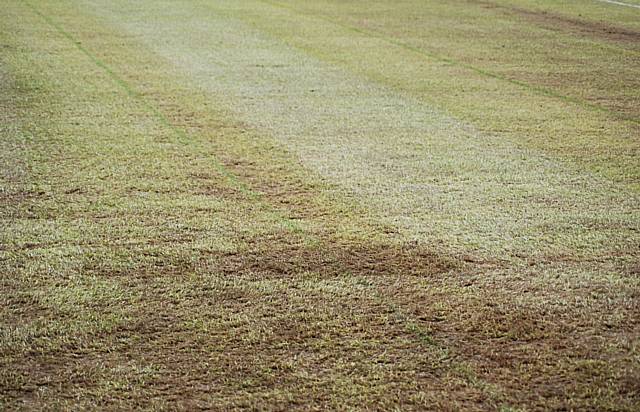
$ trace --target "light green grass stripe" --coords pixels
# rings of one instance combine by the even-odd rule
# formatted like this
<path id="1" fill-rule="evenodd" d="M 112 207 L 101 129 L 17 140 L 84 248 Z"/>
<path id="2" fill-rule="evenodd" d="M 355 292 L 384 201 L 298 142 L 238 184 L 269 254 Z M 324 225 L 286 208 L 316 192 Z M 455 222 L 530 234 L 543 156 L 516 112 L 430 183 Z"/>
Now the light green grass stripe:
<path id="1" fill-rule="evenodd" d="M 123 90 L 130 96 L 140 102 L 146 110 L 150 113 L 164 126 L 171 130 L 178 139 L 179 143 L 186 144 L 191 140 L 185 131 L 171 123 L 168 118 L 138 92 L 126 81 L 118 75 L 104 62 L 88 50 L 75 38 L 60 25 L 29 2 L 23 2 L 36 14 L 40 17 L 50 26 L 72 43 L 77 49 L 91 60 L 94 64 L 100 68 Z M 259 194 L 254 191 L 241 181 L 221 163 L 216 159 L 211 157 L 214 168 L 227 179 L 244 194 L 254 199 L 259 197 Z"/>
<path id="2" fill-rule="evenodd" d="M 352 26 L 333 20 L 328 17 L 322 15 L 305 13 L 293 7 L 269 0 L 256 0 L 271 6 L 284 9 L 297 14 L 302 14 L 308 17 L 312 17 L 357 33 L 369 37 L 375 38 L 443 63 L 464 68 L 481 75 L 509 83 L 544 96 L 555 98 L 589 109 L 607 114 L 617 118 L 635 123 L 640 125 L 640 119 L 621 113 L 611 110 L 607 108 L 576 97 L 568 96 L 554 91 L 550 89 L 507 77 L 445 56 L 440 55 L 431 51 L 416 47 L 395 39 L 375 30 L 367 30 Z"/>

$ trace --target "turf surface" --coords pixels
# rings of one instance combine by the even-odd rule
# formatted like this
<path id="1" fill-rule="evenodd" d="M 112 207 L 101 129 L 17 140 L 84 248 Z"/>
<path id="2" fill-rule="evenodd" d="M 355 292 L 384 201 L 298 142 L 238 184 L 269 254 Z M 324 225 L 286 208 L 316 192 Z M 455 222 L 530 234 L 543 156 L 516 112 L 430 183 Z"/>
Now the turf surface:
<path id="1" fill-rule="evenodd" d="M 182 1 L 9 1 L 0 16 L 0 408 L 11 409 L 285 409 L 584 410 L 635 410 L 640 407 L 640 10 L 604 2 L 504 1 Z"/>

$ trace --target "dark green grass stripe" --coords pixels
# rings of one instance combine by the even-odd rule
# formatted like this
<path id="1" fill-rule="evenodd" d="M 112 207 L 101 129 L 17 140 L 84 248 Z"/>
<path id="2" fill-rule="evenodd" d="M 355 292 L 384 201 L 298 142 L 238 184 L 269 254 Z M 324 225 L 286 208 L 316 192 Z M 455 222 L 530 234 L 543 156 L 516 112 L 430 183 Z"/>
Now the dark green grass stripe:
<path id="1" fill-rule="evenodd" d="M 497 73 L 438 54 L 428 50 L 410 45 L 387 35 L 379 31 L 371 30 L 367 30 L 352 26 L 333 20 L 326 16 L 319 14 L 313 14 L 305 13 L 293 7 L 269 0 L 257 0 L 274 7 L 281 8 L 295 13 L 315 18 L 357 33 L 366 36 L 378 39 L 421 55 L 427 58 L 450 65 L 460 67 L 474 72 L 483 76 L 506 82 L 541 95 L 557 99 L 580 106 L 580 107 L 604 113 L 622 120 L 640 124 L 640 119 L 623 113 L 618 112 L 597 104 L 592 103 L 584 99 L 562 94 L 550 89 L 507 77 Z"/>
<path id="2" fill-rule="evenodd" d="M 24 2 L 31 10 L 45 21 L 50 26 L 63 36 L 96 65 L 104 71 L 126 94 L 135 99 L 164 126 L 173 132 L 179 142 L 186 145 L 191 140 L 184 130 L 172 124 L 164 114 L 140 93 L 135 90 L 128 82 L 121 77 L 103 61 L 84 47 L 80 42 L 49 16 L 42 12 L 29 2 Z M 258 194 L 241 181 L 219 161 L 213 157 L 211 157 L 214 168 L 232 183 L 232 185 L 236 187 L 244 194 L 252 198 L 256 198 Z"/>

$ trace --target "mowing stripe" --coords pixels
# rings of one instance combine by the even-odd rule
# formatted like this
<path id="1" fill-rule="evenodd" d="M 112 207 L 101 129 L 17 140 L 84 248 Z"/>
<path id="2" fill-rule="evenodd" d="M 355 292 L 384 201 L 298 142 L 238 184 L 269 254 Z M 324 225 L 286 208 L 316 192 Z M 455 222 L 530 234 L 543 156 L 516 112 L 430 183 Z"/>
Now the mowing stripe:
<path id="1" fill-rule="evenodd" d="M 145 109 L 150 113 L 164 126 L 171 130 L 182 144 L 186 144 L 190 139 L 186 132 L 182 129 L 172 124 L 166 116 L 146 98 L 138 92 L 125 80 L 114 72 L 109 66 L 96 56 L 90 52 L 76 39 L 60 25 L 29 2 L 23 2 L 37 15 L 42 18 L 45 22 L 63 36 L 96 65 L 100 68 L 123 90 L 130 96 L 140 102 Z M 255 199 L 260 195 L 250 188 L 222 164 L 216 158 L 212 157 L 213 167 L 221 174 L 234 186 L 244 194 Z"/>
<path id="2" fill-rule="evenodd" d="M 611 0 L 598 0 L 596 1 L 603 2 L 617 5 L 635 8 L 640 9 L 640 5 L 636 5 L 622 2 Z"/>
<path id="3" fill-rule="evenodd" d="M 454 66 L 465 68 L 481 75 L 509 83 L 538 94 L 558 99 L 575 104 L 581 107 L 604 113 L 620 119 L 640 124 L 640 119 L 621 113 L 611 110 L 607 108 L 576 97 L 568 96 L 547 88 L 530 84 L 519 80 L 509 78 L 505 76 L 483 69 L 479 67 L 458 61 L 449 57 L 443 56 L 428 50 L 410 45 L 398 40 L 378 31 L 363 29 L 335 21 L 323 15 L 305 13 L 293 7 L 282 4 L 272 0 L 256 0 L 269 5 L 286 10 L 295 14 L 299 14 L 308 17 L 316 18 L 334 25 L 363 35 L 381 40 L 388 43 L 408 50 L 434 60 Z"/>

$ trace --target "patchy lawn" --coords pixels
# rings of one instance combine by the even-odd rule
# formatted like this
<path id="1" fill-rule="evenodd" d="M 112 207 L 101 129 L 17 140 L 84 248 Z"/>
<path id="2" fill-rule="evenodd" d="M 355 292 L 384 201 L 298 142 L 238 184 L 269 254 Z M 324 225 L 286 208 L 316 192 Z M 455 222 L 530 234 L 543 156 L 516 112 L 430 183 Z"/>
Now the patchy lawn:
<path id="1" fill-rule="evenodd" d="M 387 2 L 191 1 L 6 1 L 0 26 L 0 409 L 173 409 L 634 410 L 640 408 L 640 86 L 639 11 L 595 1 L 560 7 L 550 1 Z"/>

